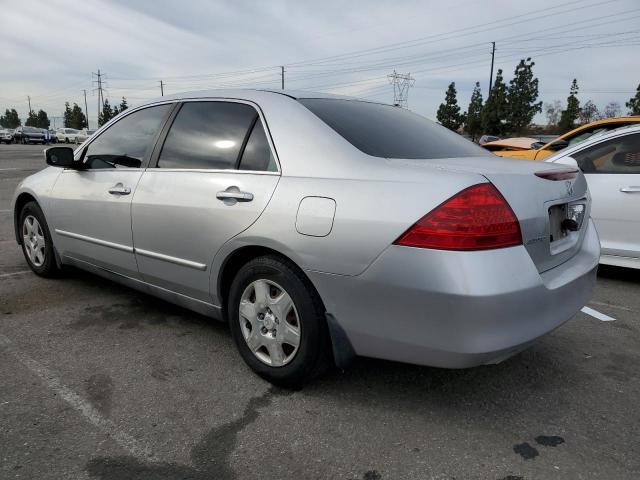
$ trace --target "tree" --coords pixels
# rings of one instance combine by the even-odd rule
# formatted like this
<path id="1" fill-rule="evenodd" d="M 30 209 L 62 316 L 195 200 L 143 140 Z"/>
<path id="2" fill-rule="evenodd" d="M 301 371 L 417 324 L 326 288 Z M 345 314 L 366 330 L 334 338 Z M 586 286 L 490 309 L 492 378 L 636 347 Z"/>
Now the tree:
<path id="1" fill-rule="evenodd" d="M 124 111 L 128 108 L 128 104 L 125 97 L 123 95 L 122 100 L 119 106 L 119 112 L 123 112 Z"/>
<path id="2" fill-rule="evenodd" d="M 462 125 L 464 117 L 460 112 L 460 108 L 457 102 L 457 93 L 455 87 L 455 82 L 452 82 L 448 87 L 445 96 L 445 102 L 440 105 L 437 112 L 437 120 L 445 127 L 455 131 Z"/>
<path id="3" fill-rule="evenodd" d="M 38 120 L 36 112 L 32 110 L 32 111 L 29 112 L 27 119 L 25 123 L 25 126 L 37 127 Z"/>
<path id="4" fill-rule="evenodd" d="M 579 120 L 581 124 L 586 124 L 594 121 L 600 118 L 600 115 L 597 106 L 590 100 L 588 100 L 581 109 L 579 115 Z"/>
<path id="5" fill-rule="evenodd" d="M 630 100 L 624 104 L 629 110 L 628 115 L 640 115 L 640 83 L 637 88 L 635 96 L 629 99 Z"/>
<path id="6" fill-rule="evenodd" d="M 86 128 L 88 126 L 86 117 L 84 113 L 81 108 L 75 102 L 71 112 L 71 128 L 78 129 Z"/>
<path id="7" fill-rule="evenodd" d="M 16 110 L 14 109 L 6 109 L 4 115 L 0 116 L 0 123 L 3 127 L 12 129 L 16 128 L 21 125 L 21 121 Z"/>
<path id="8" fill-rule="evenodd" d="M 466 132 L 471 136 L 472 141 L 475 141 L 476 137 L 482 132 L 482 117 L 483 99 L 480 87 L 480 83 L 476 81 L 471 97 L 466 116 L 465 127 Z"/>
<path id="9" fill-rule="evenodd" d="M 489 93 L 487 100 L 482 110 L 482 129 L 485 134 L 496 135 L 503 135 L 507 132 L 507 127 L 506 123 L 508 114 L 507 95 L 507 87 L 503 80 L 502 71 L 500 68 L 497 72 L 493 87 Z"/>
<path id="10" fill-rule="evenodd" d="M 622 110 L 620 105 L 618 102 L 612 101 L 607 104 L 604 108 L 603 113 L 603 118 L 609 118 L 618 117 L 622 115 Z"/>
<path id="11" fill-rule="evenodd" d="M 550 128 L 556 128 L 559 122 L 560 117 L 562 109 L 561 102 L 555 99 L 553 103 L 548 103 L 544 104 L 544 111 L 547 118 L 547 126 Z"/>
<path id="12" fill-rule="evenodd" d="M 72 111 L 70 107 L 69 102 L 65 102 L 65 109 L 63 115 L 63 119 L 64 127 L 67 128 L 73 128 L 72 126 L 73 120 L 73 116 Z"/>
<path id="13" fill-rule="evenodd" d="M 525 59 L 521 59 L 514 72 L 514 76 L 510 82 L 507 93 L 507 100 L 509 116 L 508 121 L 510 129 L 517 134 L 521 134 L 531 122 L 536 114 L 542 111 L 542 102 L 535 102 L 538 98 L 538 79 L 534 77 L 532 69 L 535 64 L 530 58 Z"/>
<path id="14" fill-rule="evenodd" d="M 579 101 L 577 97 L 579 87 L 578 86 L 577 81 L 574 77 L 570 89 L 570 94 L 567 100 L 567 108 L 562 111 L 559 123 L 559 128 L 562 133 L 566 132 L 575 128 L 575 122 L 578 118 L 580 111 Z"/>
<path id="15" fill-rule="evenodd" d="M 48 129 L 51 124 L 49 120 L 49 116 L 46 114 L 48 113 L 41 109 L 37 111 L 39 112 L 36 116 L 38 124 L 39 125 L 35 125 L 39 128 L 46 128 Z"/>
<path id="16" fill-rule="evenodd" d="M 99 114 L 98 119 L 98 126 L 101 126 L 105 124 L 115 116 L 113 110 L 110 105 L 108 99 L 104 101 L 102 110 Z"/>

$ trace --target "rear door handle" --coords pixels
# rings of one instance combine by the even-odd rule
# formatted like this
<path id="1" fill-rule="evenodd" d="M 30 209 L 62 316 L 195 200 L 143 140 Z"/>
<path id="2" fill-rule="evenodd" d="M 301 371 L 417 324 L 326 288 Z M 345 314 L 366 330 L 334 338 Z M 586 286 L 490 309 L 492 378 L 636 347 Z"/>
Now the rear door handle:
<path id="1" fill-rule="evenodd" d="M 117 195 L 128 195 L 132 192 L 130 187 L 126 187 L 121 183 L 119 183 L 109 189 L 108 191 L 110 194 Z"/>
<path id="2" fill-rule="evenodd" d="M 640 186 L 630 186 L 626 187 L 620 188 L 620 192 L 627 193 L 640 193 Z"/>
<path id="3" fill-rule="evenodd" d="M 228 200 L 234 200 L 238 202 L 248 202 L 252 201 L 254 197 L 252 193 L 239 191 L 237 188 L 230 190 L 235 187 L 231 187 L 224 191 L 217 192 L 216 198 L 223 201 Z"/>

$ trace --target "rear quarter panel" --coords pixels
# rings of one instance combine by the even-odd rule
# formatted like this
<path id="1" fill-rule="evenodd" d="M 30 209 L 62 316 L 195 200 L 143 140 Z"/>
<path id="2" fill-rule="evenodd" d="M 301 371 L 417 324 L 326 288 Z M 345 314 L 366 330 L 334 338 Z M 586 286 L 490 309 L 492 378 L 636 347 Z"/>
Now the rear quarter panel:
<path id="1" fill-rule="evenodd" d="M 216 255 L 212 271 L 218 271 L 228 256 L 238 248 L 257 245 L 273 249 L 289 257 L 304 270 L 351 276 L 360 274 L 397 238 L 417 220 L 455 193 L 473 184 L 485 182 L 484 178 L 477 175 L 454 174 L 434 169 L 425 182 L 424 172 L 413 181 L 340 179 L 328 178 L 282 177 L 268 206 L 258 220 L 249 228 L 226 243 Z M 300 201 L 307 196 L 327 197 L 336 200 L 336 209 L 332 230 L 327 236 L 317 237 L 301 234 L 296 230 L 296 217 Z M 216 292 L 216 278 L 212 278 L 212 292 Z"/>

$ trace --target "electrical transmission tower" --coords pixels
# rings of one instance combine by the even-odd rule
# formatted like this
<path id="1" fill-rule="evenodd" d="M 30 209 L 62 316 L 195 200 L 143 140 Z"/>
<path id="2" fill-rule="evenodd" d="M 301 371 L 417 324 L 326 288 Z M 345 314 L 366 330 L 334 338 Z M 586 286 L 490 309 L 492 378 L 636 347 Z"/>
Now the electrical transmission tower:
<path id="1" fill-rule="evenodd" d="M 389 81 L 394 86 L 394 105 L 403 108 L 408 108 L 408 98 L 409 88 L 415 84 L 415 80 L 409 73 L 405 74 L 399 74 L 394 70 L 392 74 L 388 75 Z"/>

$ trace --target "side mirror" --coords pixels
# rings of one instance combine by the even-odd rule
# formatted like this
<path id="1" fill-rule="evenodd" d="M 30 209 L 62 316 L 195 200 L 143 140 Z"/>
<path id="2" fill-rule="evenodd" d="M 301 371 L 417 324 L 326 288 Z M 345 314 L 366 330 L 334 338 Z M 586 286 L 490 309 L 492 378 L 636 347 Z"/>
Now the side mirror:
<path id="1" fill-rule="evenodd" d="M 557 140 L 553 142 L 546 148 L 554 151 L 558 151 L 563 149 L 569 146 L 569 143 L 565 140 Z"/>
<path id="2" fill-rule="evenodd" d="M 575 168 L 579 168 L 577 161 L 573 158 L 569 156 L 567 156 L 559 159 L 554 162 L 556 164 L 560 164 L 570 166 Z"/>
<path id="3" fill-rule="evenodd" d="M 55 146 L 46 149 L 44 153 L 45 153 L 45 159 L 47 164 L 53 166 L 64 168 L 73 168 L 74 164 L 74 153 L 73 149 L 69 147 L 59 146 Z"/>

